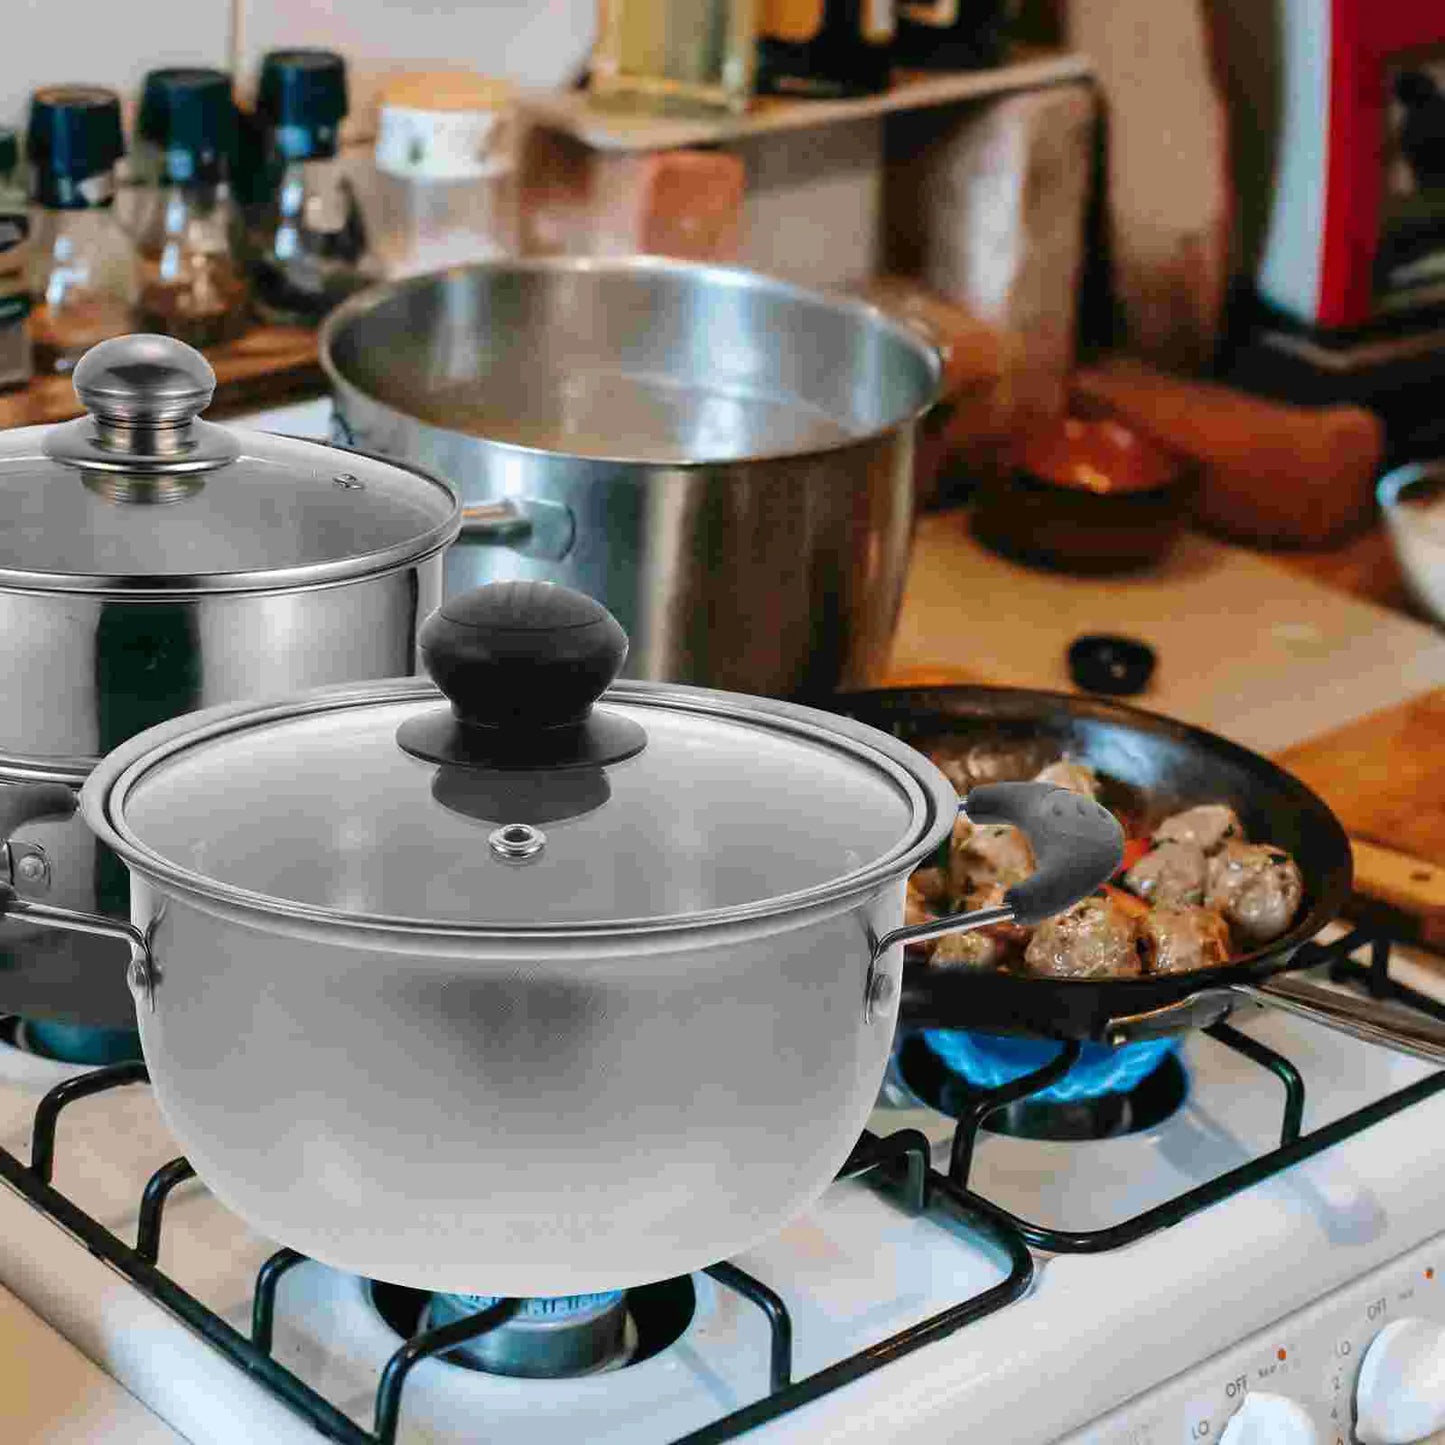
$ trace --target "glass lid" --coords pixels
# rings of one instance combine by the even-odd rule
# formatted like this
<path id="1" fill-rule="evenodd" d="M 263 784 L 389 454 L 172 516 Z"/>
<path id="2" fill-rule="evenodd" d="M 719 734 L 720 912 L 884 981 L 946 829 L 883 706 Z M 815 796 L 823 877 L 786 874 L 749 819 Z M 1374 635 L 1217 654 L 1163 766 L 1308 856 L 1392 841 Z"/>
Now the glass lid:
<path id="1" fill-rule="evenodd" d="M 136 334 L 94 346 L 75 367 L 74 386 L 89 415 L 59 426 L 16 429 L 0 439 L 0 586 L 74 592 L 177 593 L 257 590 L 315 585 L 387 571 L 430 554 L 454 539 L 460 526 L 459 502 L 446 484 L 413 469 L 310 442 L 215 426 L 197 419 L 214 392 L 215 375 L 201 354 L 171 338 Z"/>
<path id="2" fill-rule="evenodd" d="M 592 705 L 623 665 L 627 640 L 613 617 L 592 600 L 548 584 L 507 582 L 448 600 L 421 630 L 422 657 L 453 706 L 417 678 L 309 695 L 291 703 L 215 710 L 172 722 L 128 744 L 101 764 L 85 789 L 86 817 L 128 862 L 207 892 L 295 912 L 376 923 L 516 932 L 676 925 L 722 914 L 750 913 L 851 886 L 884 864 L 897 868 L 935 823 L 936 802 L 912 771 L 903 745 L 854 723 L 785 704 L 657 684 L 621 683 Z"/>

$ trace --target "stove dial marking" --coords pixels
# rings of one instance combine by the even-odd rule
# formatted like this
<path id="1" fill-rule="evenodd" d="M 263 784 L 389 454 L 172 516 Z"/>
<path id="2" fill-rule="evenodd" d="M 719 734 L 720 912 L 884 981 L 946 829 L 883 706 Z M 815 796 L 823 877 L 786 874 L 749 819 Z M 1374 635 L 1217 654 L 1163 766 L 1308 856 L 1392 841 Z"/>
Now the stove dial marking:
<path id="1" fill-rule="evenodd" d="M 1416 1445 L 1445 1430 L 1445 1326 L 1418 1318 L 1401 1318 L 1385 1326 L 1366 1349 L 1356 1388 L 1357 1437 L 1361 1445 Z"/>
<path id="2" fill-rule="evenodd" d="M 1262 1392 L 1249 1392 L 1239 1409 L 1228 1421 L 1220 1438 L 1220 1445 L 1322 1445 L 1321 1437 L 1306 1411 L 1294 1401 L 1284 1396 Z"/>

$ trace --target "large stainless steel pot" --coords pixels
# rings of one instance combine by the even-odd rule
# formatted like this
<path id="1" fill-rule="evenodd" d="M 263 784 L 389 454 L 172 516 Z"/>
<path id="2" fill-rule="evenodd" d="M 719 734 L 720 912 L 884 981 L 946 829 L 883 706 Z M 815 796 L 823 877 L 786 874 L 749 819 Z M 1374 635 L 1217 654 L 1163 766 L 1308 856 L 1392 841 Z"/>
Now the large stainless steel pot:
<path id="1" fill-rule="evenodd" d="M 27 898 L 123 916 L 129 904 L 126 873 L 75 814 L 78 790 L 101 755 L 136 733 L 176 714 L 222 702 L 279 696 L 314 686 L 414 673 L 417 628 L 442 595 L 442 552 L 460 528 L 459 501 L 445 484 L 420 472 L 310 443 L 217 427 L 197 419 L 213 395 L 215 376 L 200 353 L 165 337 L 132 336 L 103 343 L 84 356 L 74 372 L 74 388 L 91 415 L 58 427 L 16 429 L 0 435 L 0 670 L 7 700 L 0 726 L 0 876 Z M 92 1025 L 133 1026 L 132 1004 L 112 948 L 92 940 L 55 937 L 9 921 L 0 925 L 0 1009 L 36 1018 Z"/>
<path id="2" fill-rule="evenodd" d="M 878 681 L 891 645 L 910 550 L 916 424 L 937 394 L 941 369 L 934 349 L 866 303 L 818 295 L 746 271 L 650 258 L 562 258 L 488 263 L 404 281 L 359 295 L 333 313 L 321 331 L 321 359 L 334 391 L 336 436 L 347 444 L 425 465 L 461 489 L 468 520 L 445 565 L 448 595 L 496 580 L 546 580 L 570 585 L 604 602 L 632 637 L 626 676 L 801 698 Z"/>
<path id="3" fill-rule="evenodd" d="M 131 926 L 0 898 L 32 921 L 122 934 L 129 942 L 143 1049 L 162 1112 L 198 1173 L 223 1201 L 270 1237 L 339 1268 L 425 1289 L 550 1296 L 636 1285 L 710 1264 L 774 1232 L 823 1190 L 855 1142 L 880 1088 L 895 1021 L 902 945 L 907 939 L 1057 912 L 1110 876 L 1122 853 L 1119 824 L 1097 804 L 1043 784 L 1004 784 L 969 794 L 971 817 L 1022 824 L 1037 846 L 1040 869 L 995 908 L 922 927 L 902 927 L 908 873 L 951 835 L 959 804 L 951 784 L 926 759 L 884 733 L 798 705 L 654 683 L 620 683 L 590 707 L 621 666 L 627 640 L 612 618 L 588 598 L 541 584 L 505 584 L 447 601 L 422 630 L 423 657 L 453 704 L 416 679 L 312 693 L 286 703 L 214 709 L 161 726 L 119 748 L 94 771 L 81 796 L 86 819 L 133 871 Z"/>

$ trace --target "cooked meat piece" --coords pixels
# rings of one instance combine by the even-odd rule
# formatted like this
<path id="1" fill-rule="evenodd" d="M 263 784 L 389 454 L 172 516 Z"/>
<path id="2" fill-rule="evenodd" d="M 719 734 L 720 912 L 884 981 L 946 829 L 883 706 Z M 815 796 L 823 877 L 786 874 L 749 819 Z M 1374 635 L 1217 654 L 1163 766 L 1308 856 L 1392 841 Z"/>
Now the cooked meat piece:
<path id="1" fill-rule="evenodd" d="M 959 910 L 982 910 L 1002 906 L 1009 886 L 1001 881 L 979 887 L 964 898 L 958 900 Z M 1006 923 L 991 926 L 981 932 L 998 939 L 1009 954 L 1019 954 L 1032 936 L 1032 929 L 1018 924 Z"/>
<path id="2" fill-rule="evenodd" d="M 916 869 L 910 880 L 910 889 L 915 890 L 923 903 L 943 911 L 947 911 L 950 903 L 949 880 L 946 870 L 940 867 Z"/>
<path id="3" fill-rule="evenodd" d="M 1141 971 L 1136 921 L 1107 898 L 1089 897 L 1068 911 L 1039 925 L 1025 953 L 1025 964 L 1030 972 L 1053 977 L 1098 978 L 1137 976 Z"/>
<path id="4" fill-rule="evenodd" d="M 1252 946 L 1267 943 L 1287 931 L 1299 907 L 1303 891 L 1301 875 L 1292 858 L 1283 850 L 1272 846 L 1229 842 L 1208 863 L 1205 904 L 1223 914 L 1238 941 Z"/>
<path id="5" fill-rule="evenodd" d="M 1168 817 L 1154 831 L 1153 836 L 1155 843 L 1172 842 L 1189 843 L 1210 856 L 1226 843 L 1233 840 L 1244 841 L 1245 832 L 1237 816 L 1230 807 L 1220 804 L 1208 804 L 1194 807 Z"/>
<path id="6" fill-rule="evenodd" d="M 1004 962 L 1007 950 L 1006 943 L 991 930 L 981 930 L 976 932 L 946 935 L 938 940 L 929 960 L 934 966 L 979 969 L 995 969 Z"/>
<path id="7" fill-rule="evenodd" d="M 1065 761 L 1060 761 L 1043 768 L 1036 776 L 1034 781 L 1053 784 L 1075 793 L 1091 798 L 1097 798 L 1099 791 L 1099 779 L 1094 770 L 1083 764 Z"/>
<path id="8" fill-rule="evenodd" d="M 934 908 L 929 898 L 917 887 L 916 875 L 908 880 L 905 902 L 905 925 L 910 926 L 930 922 L 941 915 L 941 910 Z"/>
<path id="9" fill-rule="evenodd" d="M 1203 907 L 1164 905 L 1150 910 L 1142 922 L 1140 930 L 1140 948 L 1146 972 L 1162 974 L 1184 973 L 1219 966 L 1230 961 L 1230 941 L 1228 925 L 1218 912 Z"/>
<path id="10" fill-rule="evenodd" d="M 1032 936 L 1032 929 L 1018 925 L 1005 923 L 963 934 L 946 935 L 938 941 L 932 961 L 938 964 L 964 965 L 982 967 L 1005 968 L 1020 961 L 1024 948 Z M 992 908 L 1002 905 L 1006 891 L 1005 884 L 995 883 L 977 890 L 962 906 L 972 909 Z"/>
<path id="11" fill-rule="evenodd" d="M 967 906 L 979 906 L 973 901 L 980 891 L 993 884 L 1010 886 L 1033 874 L 1035 863 L 1029 843 L 1021 831 L 1008 824 L 979 824 L 970 826 L 966 833 L 956 829 L 950 855 L 950 886 L 954 900 L 964 900 Z"/>
<path id="12" fill-rule="evenodd" d="M 1203 851 L 1193 844 L 1167 841 L 1157 845 L 1127 871 L 1123 881 L 1128 890 L 1146 901 L 1161 905 L 1202 903 L 1205 888 L 1207 860 Z"/>
<path id="13" fill-rule="evenodd" d="M 926 745 L 921 748 L 949 779 L 962 797 L 974 786 L 992 782 L 1028 780 L 1049 760 L 1052 748 L 1038 740 L 1017 741 L 997 739 L 982 741 L 959 738 L 945 738 Z"/>

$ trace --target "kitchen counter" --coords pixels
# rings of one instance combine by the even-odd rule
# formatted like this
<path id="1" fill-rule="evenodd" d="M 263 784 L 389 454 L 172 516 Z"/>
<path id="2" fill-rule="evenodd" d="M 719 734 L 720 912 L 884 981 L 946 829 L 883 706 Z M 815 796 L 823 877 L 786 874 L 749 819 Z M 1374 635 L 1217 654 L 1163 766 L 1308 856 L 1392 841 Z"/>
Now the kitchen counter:
<path id="1" fill-rule="evenodd" d="M 1445 869 L 1445 632 L 1421 620 L 1405 596 L 1386 538 L 1378 529 L 1333 552 L 1265 556 L 1187 536 L 1169 567 L 1152 579 L 1121 579 L 1102 586 L 1028 572 L 984 553 L 969 535 L 965 512 L 951 509 L 922 516 L 887 685 L 974 682 L 1069 688 L 1061 655 L 1070 638 L 1120 617 L 1112 630 L 1145 636 L 1159 651 L 1163 697 L 1156 688 L 1130 702 L 1209 726 L 1273 756 L 1322 795 L 1352 835 Z M 1261 640 L 1278 637 L 1271 652 Z"/>

